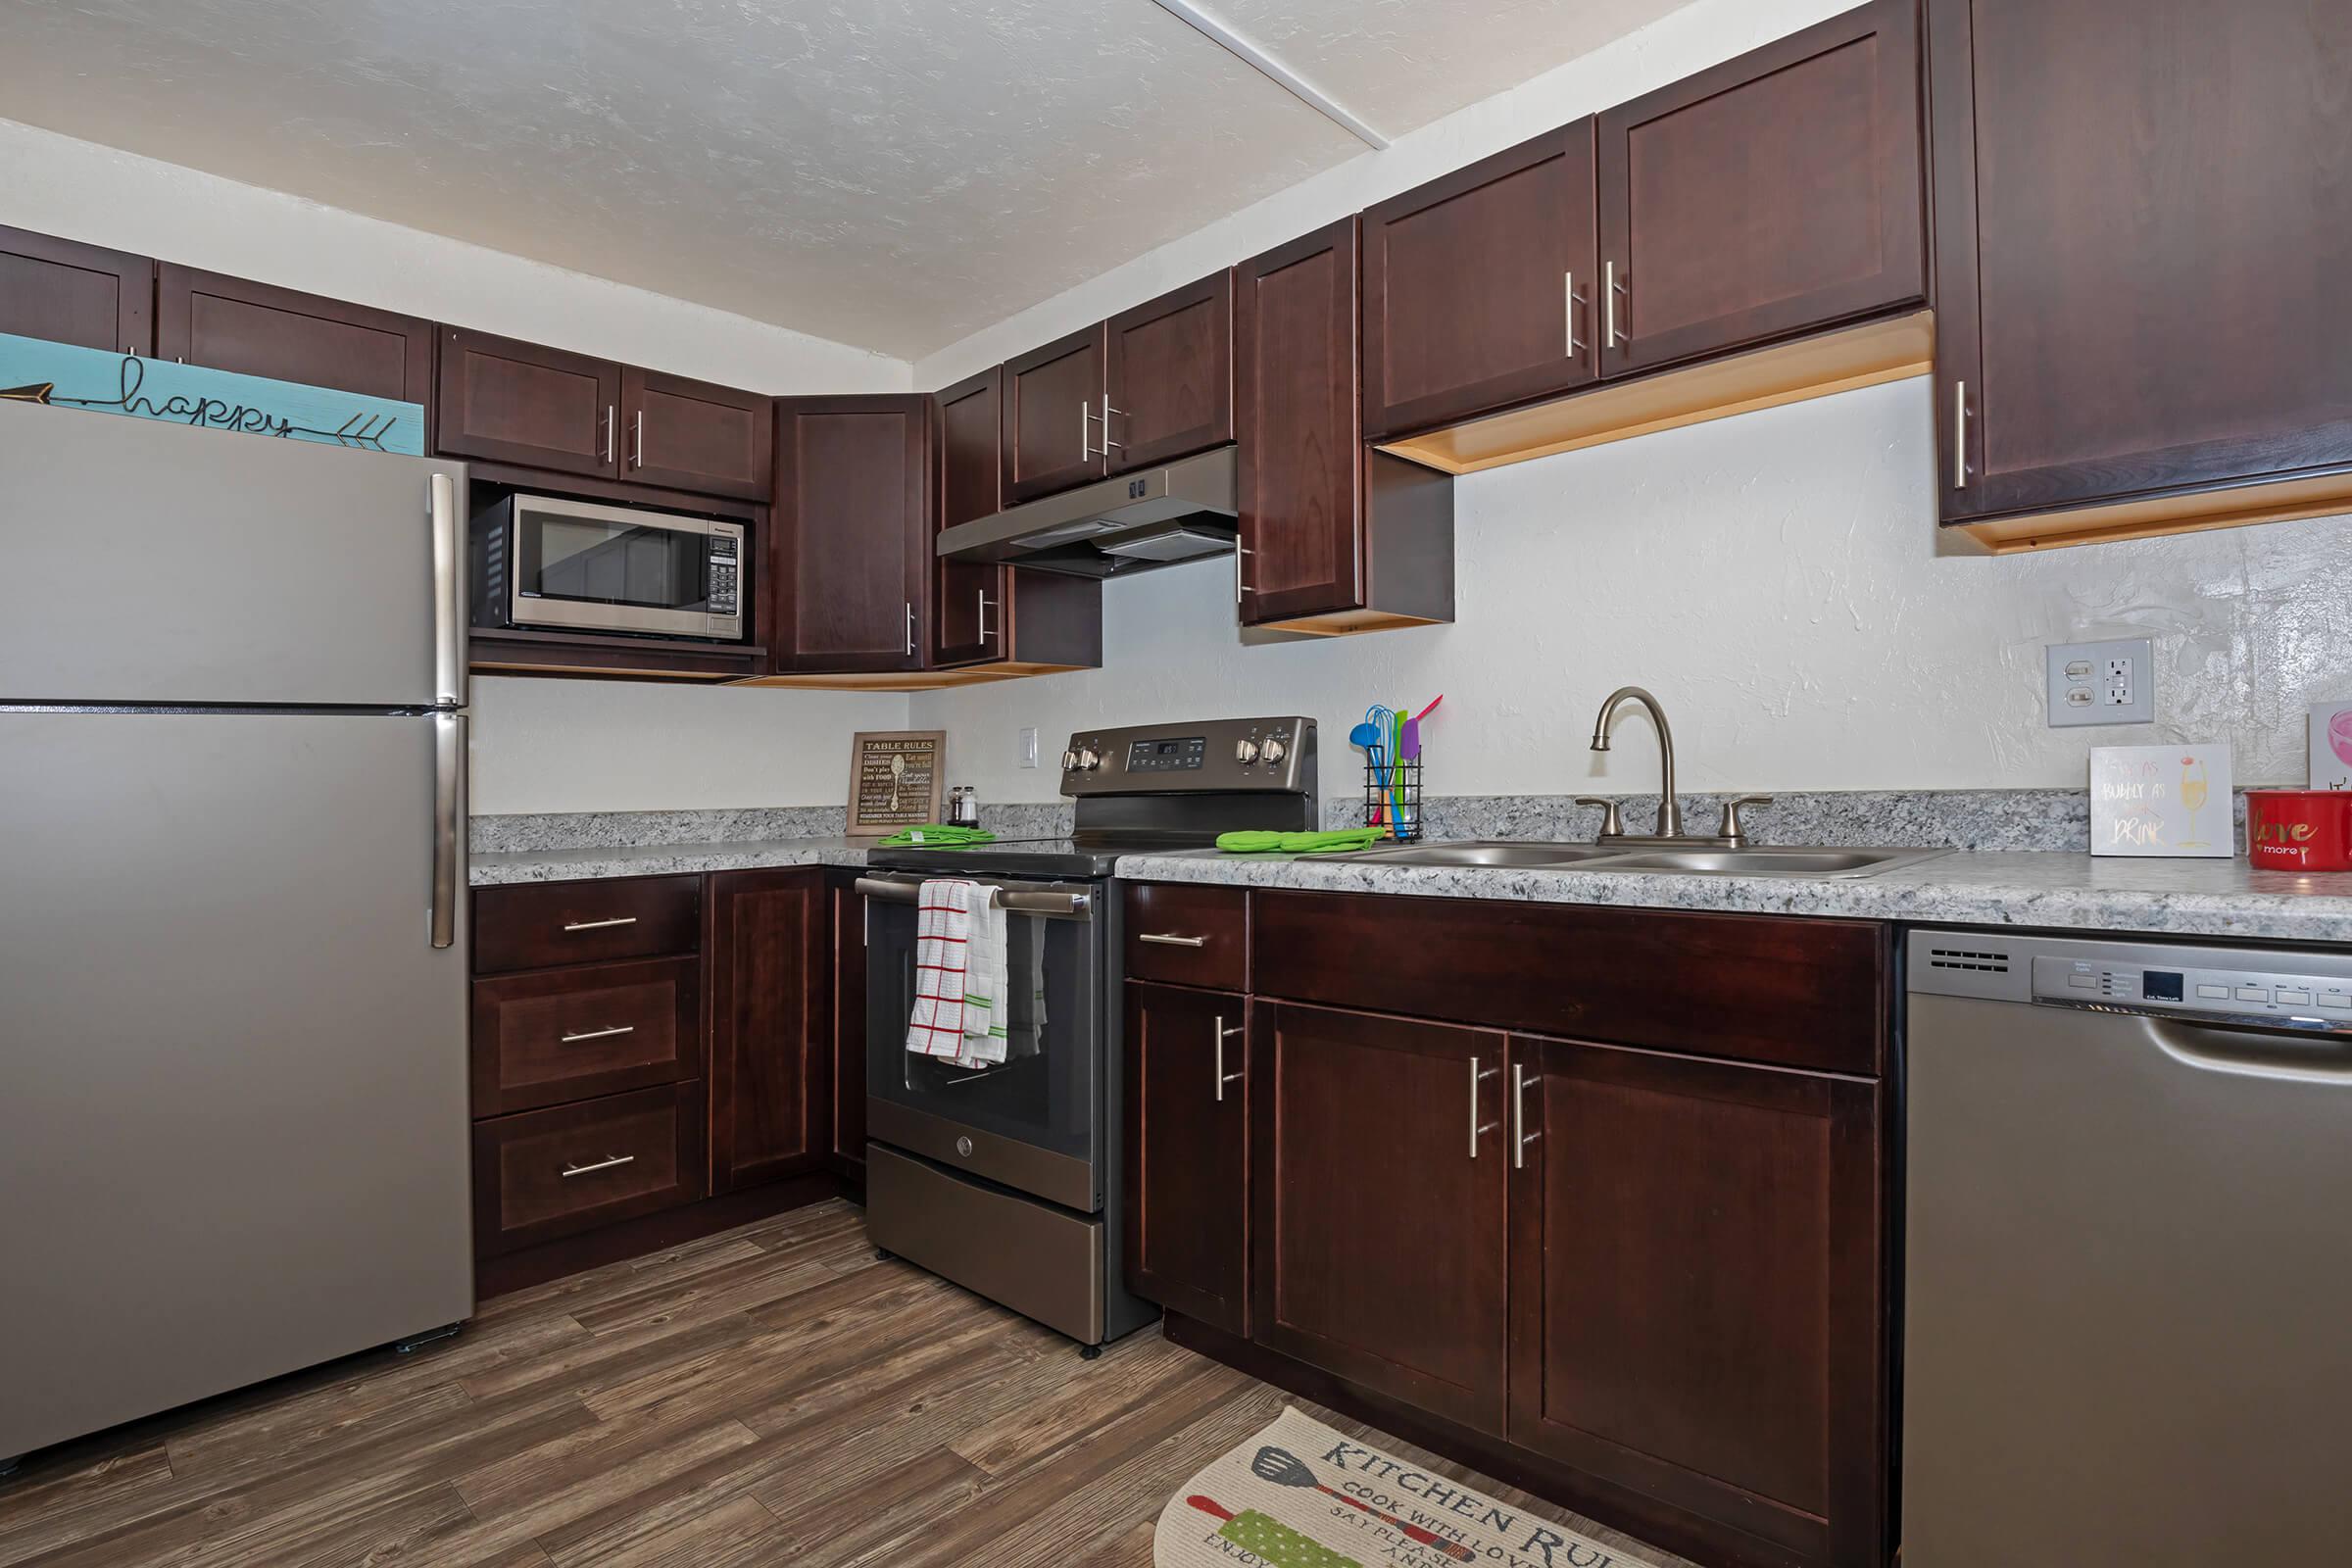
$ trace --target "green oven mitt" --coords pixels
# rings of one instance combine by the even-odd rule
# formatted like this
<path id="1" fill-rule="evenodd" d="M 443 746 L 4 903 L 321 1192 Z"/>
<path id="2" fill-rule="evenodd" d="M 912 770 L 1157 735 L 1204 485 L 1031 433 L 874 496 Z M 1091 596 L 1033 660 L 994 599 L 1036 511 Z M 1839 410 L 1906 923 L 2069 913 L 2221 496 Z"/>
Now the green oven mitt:
<path id="1" fill-rule="evenodd" d="M 1365 849 L 1382 840 L 1385 833 L 1379 828 L 1361 827 L 1342 830 L 1315 832 L 1281 832 L 1266 830 L 1251 830 L 1223 833 L 1216 838 L 1215 845 L 1221 851 L 1232 854 L 1322 854 L 1347 853 Z"/>

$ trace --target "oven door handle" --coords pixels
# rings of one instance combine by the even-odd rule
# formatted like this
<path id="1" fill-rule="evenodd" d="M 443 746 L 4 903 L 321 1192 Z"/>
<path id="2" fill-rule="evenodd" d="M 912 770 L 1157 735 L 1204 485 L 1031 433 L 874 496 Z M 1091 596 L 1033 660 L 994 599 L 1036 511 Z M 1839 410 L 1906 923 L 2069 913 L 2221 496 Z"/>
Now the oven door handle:
<path id="1" fill-rule="evenodd" d="M 1090 893 L 1027 891 L 984 882 L 996 892 L 998 905 L 1008 912 L 1081 921 L 1093 918 L 1094 898 Z M 913 906 L 919 899 L 922 879 L 905 880 L 860 876 L 855 882 L 855 890 L 865 897 Z"/>

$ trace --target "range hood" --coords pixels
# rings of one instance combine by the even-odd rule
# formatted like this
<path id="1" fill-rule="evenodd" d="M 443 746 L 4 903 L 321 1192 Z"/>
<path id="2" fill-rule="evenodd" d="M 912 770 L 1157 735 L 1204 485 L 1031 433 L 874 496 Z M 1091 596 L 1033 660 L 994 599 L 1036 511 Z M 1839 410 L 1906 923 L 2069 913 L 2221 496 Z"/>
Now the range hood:
<path id="1" fill-rule="evenodd" d="M 938 557 L 971 563 L 1007 564 L 1092 577 L 1118 575 L 1203 557 L 1230 554 L 1236 549 L 1238 502 L 1236 452 L 1231 445 L 1163 466 L 1115 476 L 946 529 L 935 540 Z"/>

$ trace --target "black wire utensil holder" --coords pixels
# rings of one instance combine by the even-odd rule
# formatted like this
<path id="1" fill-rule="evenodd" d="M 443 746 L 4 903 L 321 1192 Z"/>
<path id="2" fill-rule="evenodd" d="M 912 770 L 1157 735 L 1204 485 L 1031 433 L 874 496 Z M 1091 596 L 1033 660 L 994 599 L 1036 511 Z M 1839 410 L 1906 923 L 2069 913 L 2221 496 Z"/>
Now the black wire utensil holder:
<path id="1" fill-rule="evenodd" d="M 1421 803 L 1422 761 L 1418 757 L 1385 765 L 1365 764 L 1363 822 L 1368 826 L 1384 828 L 1387 836 L 1400 843 L 1416 842 L 1422 835 Z"/>

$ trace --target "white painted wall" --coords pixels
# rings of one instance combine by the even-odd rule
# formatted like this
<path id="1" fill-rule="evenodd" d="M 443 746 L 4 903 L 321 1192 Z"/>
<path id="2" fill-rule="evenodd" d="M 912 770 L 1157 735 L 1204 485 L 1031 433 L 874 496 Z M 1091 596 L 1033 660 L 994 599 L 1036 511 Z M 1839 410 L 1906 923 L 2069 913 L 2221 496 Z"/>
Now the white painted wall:
<path id="1" fill-rule="evenodd" d="M 0 222 L 774 394 L 907 390 L 906 364 L 737 316 L 0 120 Z M 473 737 L 472 808 L 479 813 L 841 804 L 845 800 L 851 732 L 905 727 L 906 697 L 757 690 L 717 691 L 649 684 L 479 677 Z"/>
<path id="2" fill-rule="evenodd" d="M 1654 789 L 1656 751 L 1638 709 L 1621 718 L 1611 754 L 1588 752 L 1592 717 L 1608 691 L 1631 682 L 1657 692 L 1674 726 L 1684 787 L 1698 791 L 2082 786 L 2087 746 L 2218 738 L 2234 744 L 2240 783 L 2302 782 L 2306 702 L 2352 696 L 2352 527 L 2337 518 L 1993 559 L 1936 554 L 1931 386 L 1921 378 L 1529 463 L 1457 480 L 1457 623 L 1447 626 L 1246 647 L 1235 637 L 1229 562 L 1173 567 L 1108 585 L 1104 669 L 913 698 L 912 725 L 949 730 L 950 774 L 994 802 L 1052 799 L 1056 775 L 1017 767 L 1017 728 L 1037 725 L 1049 754 L 1073 728 L 1298 710 L 1320 722 L 1326 799 L 1356 792 L 1361 759 L 1344 741 L 1369 702 L 1446 700 L 1426 727 L 1426 790 L 1438 795 Z M 2151 635 L 2157 644 L 2156 726 L 2051 730 L 2042 724 L 2042 645 L 2107 635 Z"/>

